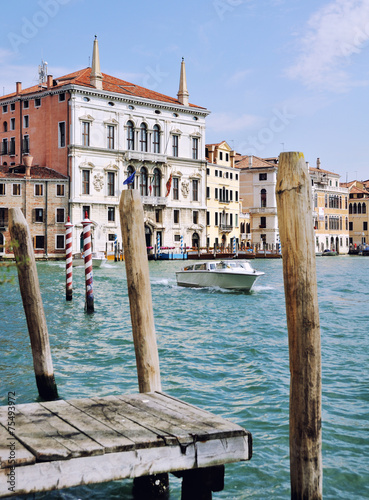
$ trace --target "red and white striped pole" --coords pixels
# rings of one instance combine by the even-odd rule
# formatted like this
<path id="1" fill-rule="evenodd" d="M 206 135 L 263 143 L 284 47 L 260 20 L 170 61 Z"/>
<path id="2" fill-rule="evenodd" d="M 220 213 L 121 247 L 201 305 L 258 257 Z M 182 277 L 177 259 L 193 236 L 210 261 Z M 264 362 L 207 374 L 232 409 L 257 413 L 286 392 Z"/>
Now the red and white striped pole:
<path id="1" fill-rule="evenodd" d="M 73 225 L 70 221 L 70 217 L 68 215 L 67 223 L 65 224 L 66 232 L 66 300 L 71 302 L 73 293 L 72 290 L 73 275 L 72 266 L 72 231 Z"/>
<path id="2" fill-rule="evenodd" d="M 85 218 L 82 222 L 83 228 L 83 234 L 84 242 L 83 251 L 84 255 L 85 275 L 86 290 L 85 311 L 89 313 L 94 311 L 93 283 L 92 263 L 91 246 L 91 234 L 90 227 L 91 221 L 89 220 L 87 212 L 85 214 Z"/>

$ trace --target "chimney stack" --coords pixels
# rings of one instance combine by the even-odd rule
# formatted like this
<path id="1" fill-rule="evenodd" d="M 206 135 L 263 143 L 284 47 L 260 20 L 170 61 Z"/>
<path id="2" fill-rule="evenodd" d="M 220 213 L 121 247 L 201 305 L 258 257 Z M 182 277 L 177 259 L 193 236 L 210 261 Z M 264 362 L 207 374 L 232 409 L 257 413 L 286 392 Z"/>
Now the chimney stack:
<path id="1" fill-rule="evenodd" d="M 16 82 L 16 95 L 19 95 L 21 93 L 22 87 L 22 83 L 20 82 Z"/>
<path id="2" fill-rule="evenodd" d="M 317 169 L 320 169 L 320 158 L 317 158 Z"/>
<path id="3" fill-rule="evenodd" d="M 252 154 L 250 157 L 249 155 L 249 168 L 252 168 L 253 160 Z"/>
<path id="4" fill-rule="evenodd" d="M 47 75 L 47 88 L 49 89 L 53 87 L 53 76 L 51 75 Z"/>

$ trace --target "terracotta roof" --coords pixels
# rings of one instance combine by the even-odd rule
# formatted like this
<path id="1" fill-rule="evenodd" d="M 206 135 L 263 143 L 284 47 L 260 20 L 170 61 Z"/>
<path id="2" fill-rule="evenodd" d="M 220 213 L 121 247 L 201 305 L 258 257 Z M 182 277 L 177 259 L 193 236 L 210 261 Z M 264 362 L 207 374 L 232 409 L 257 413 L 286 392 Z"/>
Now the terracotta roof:
<path id="1" fill-rule="evenodd" d="M 67 180 L 68 177 L 54 170 L 47 167 L 33 166 L 32 165 L 30 174 L 32 179 L 46 179 L 44 180 L 53 179 L 58 179 Z M 18 165 L 14 166 L 0 166 L 0 178 L 15 179 L 24 179 L 25 175 L 25 167 L 22 165 Z M 17 172 L 12 171 L 15 169 Z"/>
<path id="2" fill-rule="evenodd" d="M 164 102 L 180 106 L 184 106 L 179 101 L 179 100 L 154 91 L 120 79 L 106 74 L 102 72 L 103 80 L 103 90 L 105 91 L 123 94 L 129 96 L 142 98 Z M 54 78 L 55 85 L 51 89 L 55 89 L 72 84 L 94 89 L 90 82 L 90 78 L 91 68 L 88 67 L 58 78 Z M 20 95 L 24 96 L 47 90 L 46 86 L 41 89 L 39 85 L 35 85 L 26 89 L 21 90 Z M 0 98 L 0 100 L 7 99 L 16 96 L 15 92 Z M 193 104 L 188 104 L 191 107 L 202 109 L 207 109 Z"/>
<path id="3" fill-rule="evenodd" d="M 319 168 L 320 169 L 313 167 L 309 167 L 309 172 L 312 173 L 317 173 L 321 172 L 322 173 L 334 175 L 338 177 L 340 177 L 340 175 L 336 173 Z"/>
<path id="4" fill-rule="evenodd" d="M 352 186 L 350 190 L 350 193 L 362 193 L 368 195 L 369 195 L 369 192 L 367 190 L 359 188 L 356 186 Z"/>
<path id="5" fill-rule="evenodd" d="M 254 169 L 263 168 L 273 168 L 277 166 L 278 165 L 276 165 L 270 161 L 260 158 L 256 156 L 240 155 L 236 155 L 235 158 L 235 167 L 240 168 L 250 168 L 249 161 L 250 157 L 252 159 L 252 163 L 251 168 L 256 168 Z"/>

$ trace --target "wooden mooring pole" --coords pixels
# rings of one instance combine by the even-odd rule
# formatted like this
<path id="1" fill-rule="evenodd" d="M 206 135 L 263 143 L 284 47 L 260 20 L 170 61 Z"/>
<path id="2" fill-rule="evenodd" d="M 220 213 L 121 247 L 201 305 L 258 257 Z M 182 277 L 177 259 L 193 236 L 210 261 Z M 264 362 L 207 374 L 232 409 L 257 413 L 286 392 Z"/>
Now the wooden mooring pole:
<path id="1" fill-rule="evenodd" d="M 129 298 L 133 337 L 135 350 L 139 389 L 141 393 L 146 392 L 161 391 L 160 369 L 154 321 L 146 244 L 144 229 L 144 222 L 143 209 L 140 196 L 137 190 L 130 189 L 122 191 L 120 202 L 120 218 Z M 135 478 L 133 492 L 136 499 L 157 498 L 166 496 L 169 488 L 169 482 L 168 473 L 157 475 Z"/>
<path id="2" fill-rule="evenodd" d="M 322 441 L 321 418 L 321 355 L 320 332 L 312 212 L 310 178 L 302 152 L 280 153 L 276 189 L 278 218 L 283 261 L 283 271 L 289 344 L 290 376 L 290 459 L 291 499 L 322 500 Z"/>
<path id="3" fill-rule="evenodd" d="M 13 245 L 13 249 L 17 265 L 19 284 L 30 338 L 36 382 L 39 394 L 44 400 L 52 400 L 58 397 L 54 375 L 47 327 L 40 290 L 36 265 L 29 228 L 22 212 L 20 208 L 10 208 L 10 214 L 9 229 Z"/>

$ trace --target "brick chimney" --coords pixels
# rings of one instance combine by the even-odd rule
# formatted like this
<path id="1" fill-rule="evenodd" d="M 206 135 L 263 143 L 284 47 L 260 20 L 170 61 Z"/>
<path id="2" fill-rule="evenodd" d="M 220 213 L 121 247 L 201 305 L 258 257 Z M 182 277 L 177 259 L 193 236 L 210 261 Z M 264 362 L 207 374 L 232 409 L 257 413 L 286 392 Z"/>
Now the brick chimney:
<path id="1" fill-rule="evenodd" d="M 19 95 L 21 93 L 22 87 L 22 83 L 20 82 L 16 82 L 16 95 Z"/>
<path id="2" fill-rule="evenodd" d="M 320 163 L 320 158 L 317 158 L 317 169 L 320 169 L 320 165 L 321 161 Z"/>
<path id="3" fill-rule="evenodd" d="M 49 89 L 53 87 L 53 76 L 51 75 L 47 75 L 47 88 Z"/>

